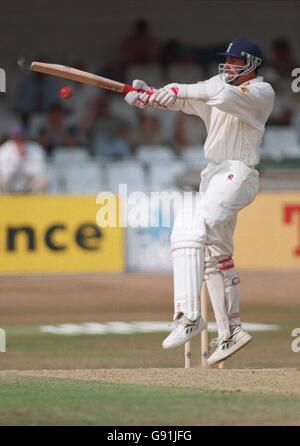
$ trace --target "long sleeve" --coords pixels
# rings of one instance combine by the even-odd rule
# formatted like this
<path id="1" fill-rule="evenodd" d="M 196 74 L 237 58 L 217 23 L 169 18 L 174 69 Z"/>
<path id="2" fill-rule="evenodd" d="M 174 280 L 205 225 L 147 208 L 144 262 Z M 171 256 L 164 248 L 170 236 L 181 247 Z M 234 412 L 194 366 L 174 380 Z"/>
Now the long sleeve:
<path id="1" fill-rule="evenodd" d="M 208 126 L 211 109 L 212 108 L 210 106 L 203 102 L 192 100 L 187 99 L 185 100 L 178 100 L 172 105 L 168 107 L 168 110 L 177 111 L 181 111 L 186 114 L 195 115 L 200 117 L 204 122 L 207 128 Z"/>
<path id="2" fill-rule="evenodd" d="M 215 163 L 219 163 L 225 160 L 242 160 L 249 166 L 256 166 L 259 161 L 258 149 L 264 132 L 265 126 L 273 107 L 274 97 L 274 92 L 270 84 L 264 82 L 263 78 L 259 76 L 239 86 L 235 86 L 224 83 L 218 74 L 208 80 L 193 84 L 170 84 L 178 88 L 177 101 L 167 108 L 198 116 L 204 120 L 207 131 L 207 136 L 204 148 L 205 155 L 208 160 Z"/>
<path id="3" fill-rule="evenodd" d="M 244 83 L 240 86 L 234 86 L 224 83 L 219 76 L 214 76 L 209 80 L 195 84 L 178 84 L 178 101 L 185 99 L 185 101 L 193 101 L 204 103 L 208 106 L 215 107 L 222 111 L 237 117 L 243 121 L 260 130 L 263 130 L 265 122 L 271 111 L 273 106 L 274 96 L 274 92 L 271 86 L 265 82 L 261 82 L 261 78 L 259 78 L 257 83 L 255 78 L 253 81 Z"/>
<path id="4" fill-rule="evenodd" d="M 209 127 L 209 123 L 211 111 L 211 105 L 206 102 L 209 98 L 217 95 L 223 88 L 223 83 L 220 82 L 219 76 L 215 76 L 210 79 L 205 81 L 201 81 L 195 84 L 179 84 L 175 83 L 167 85 L 170 87 L 176 87 L 178 90 L 178 98 L 176 102 L 168 107 L 169 110 L 177 111 L 181 111 L 187 114 L 190 114 L 198 116 L 202 118 L 207 128 Z"/>
<path id="5" fill-rule="evenodd" d="M 271 86 L 268 84 L 262 82 L 259 84 L 244 84 L 238 87 L 227 85 L 216 95 L 211 97 L 206 100 L 206 104 L 217 108 L 222 111 L 237 117 L 243 121 L 260 130 L 263 130 L 266 121 L 273 107 L 274 97 L 274 92 Z"/>

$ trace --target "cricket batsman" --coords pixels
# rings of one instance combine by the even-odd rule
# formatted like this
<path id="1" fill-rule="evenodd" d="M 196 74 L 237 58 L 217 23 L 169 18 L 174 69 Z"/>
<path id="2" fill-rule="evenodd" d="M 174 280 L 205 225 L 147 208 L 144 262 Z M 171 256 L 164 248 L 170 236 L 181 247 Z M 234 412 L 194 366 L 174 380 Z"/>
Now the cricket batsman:
<path id="1" fill-rule="evenodd" d="M 207 80 L 192 84 L 169 84 L 159 89 L 154 89 L 141 80 L 133 80 L 133 87 L 147 92 L 129 92 L 124 99 L 130 104 L 140 108 L 153 107 L 182 112 L 198 116 L 204 121 L 207 131 L 207 137 L 204 147 L 205 155 L 210 164 L 201 172 L 200 203 L 196 208 L 184 208 L 178 212 L 171 236 L 171 247 L 173 266 L 174 288 L 174 319 L 172 331 L 163 342 L 163 349 L 170 349 L 184 344 L 204 329 L 207 326 L 200 313 L 200 292 L 203 280 L 206 281 L 218 329 L 218 337 L 214 342 L 216 349 L 208 359 L 208 365 L 217 364 L 230 356 L 251 341 L 251 337 L 241 325 L 240 314 L 240 278 L 234 266 L 233 253 L 233 238 L 238 212 L 250 204 L 257 196 L 259 175 L 255 167 L 259 162 L 258 150 L 265 128 L 266 122 L 273 108 L 274 92 L 272 88 L 258 73 L 263 61 L 262 50 L 253 42 L 244 38 L 236 38 L 229 45 L 226 51 L 219 55 L 226 58 L 226 62 L 219 65 L 219 74 Z"/>

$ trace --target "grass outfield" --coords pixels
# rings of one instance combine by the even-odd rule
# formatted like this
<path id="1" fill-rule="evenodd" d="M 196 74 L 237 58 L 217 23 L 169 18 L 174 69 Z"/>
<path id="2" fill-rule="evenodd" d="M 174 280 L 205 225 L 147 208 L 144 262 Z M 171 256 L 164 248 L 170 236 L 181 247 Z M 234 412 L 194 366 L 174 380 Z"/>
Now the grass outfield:
<path id="1" fill-rule="evenodd" d="M 172 306 L 172 275 L 155 275 L 131 274 L 58 277 L 6 278 L 0 282 L 0 327 L 6 330 L 6 353 L 0 353 L 0 425 L 151 425 L 300 425 L 300 353 L 293 353 L 291 349 L 293 328 L 300 327 L 299 317 L 300 311 L 299 301 L 300 277 L 296 271 L 284 273 L 261 273 L 251 272 L 243 274 L 242 321 L 279 325 L 279 331 L 251 332 L 253 341 L 226 362 L 224 370 L 213 369 L 200 370 L 200 335 L 192 341 L 192 369 L 184 370 L 184 348 L 163 350 L 160 345 L 167 333 L 97 334 L 60 335 L 40 332 L 40 325 L 54 324 L 123 321 L 170 321 Z M 214 321 L 210 308 L 208 321 Z"/>
<path id="2" fill-rule="evenodd" d="M 157 368 L 184 367 L 184 356 L 183 347 L 170 350 L 163 350 L 160 345 L 167 333 L 141 333 L 121 335 L 114 334 L 100 335 L 61 335 L 42 333 L 37 325 L 5 325 L 7 340 L 7 352 L 0 355 L 0 370 L 27 369 L 46 369 L 111 368 Z M 298 322 L 292 320 L 294 310 L 290 308 L 290 322 L 282 322 L 279 318 L 274 322 L 279 322 L 280 327 L 279 331 L 265 332 L 252 332 L 253 341 L 236 355 L 226 361 L 226 368 L 262 368 L 295 367 L 299 366 L 300 353 L 294 353 L 291 349 L 291 332 Z M 192 342 L 192 366 L 200 366 L 200 339 L 198 335 Z M 211 338 L 217 334 L 210 333 Z"/>
<path id="3" fill-rule="evenodd" d="M 180 426 L 189 425 L 276 425 L 280 419 L 280 424 L 289 425 L 299 425 L 300 402 L 299 398 L 285 396 L 236 393 L 215 391 L 207 392 L 196 389 L 141 385 L 109 384 L 57 378 L 35 378 L 5 379 L 1 378 L 0 383 L 0 425 L 105 425 L 114 426 L 153 425 L 151 426 L 166 425 Z"/>

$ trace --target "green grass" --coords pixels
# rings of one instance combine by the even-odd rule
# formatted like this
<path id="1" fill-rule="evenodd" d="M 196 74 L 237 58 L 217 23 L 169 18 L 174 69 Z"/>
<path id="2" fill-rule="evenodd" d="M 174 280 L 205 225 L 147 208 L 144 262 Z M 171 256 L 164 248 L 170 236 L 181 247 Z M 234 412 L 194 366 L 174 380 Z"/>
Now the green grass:
<path id="1" fill-rule="evenodd" d="M 172 425 L 176 426 L 193 425 L 254 425 L 299 424 L 300 403 L 299 399 L 287 397 L 226 392 L 205 392 L 194 389 L 158 387 L 154 386 L 116 385 L 63 379 L 22 378 L 17 380 L 0 380 L 0 425 L 121 425 L 125 426 L 142 425 Z"/>
<path id="2" fill-rule="evenodd" d="M 171 350 L 163 350 L 160 345 L 167 333 L 157 333 L 147 334 L 143 333 L 122 335 L 113 334 L 103 335 L 77 335 L 69 336 L 41 333 L 36 325 L 21 326 L 5 326 L 7 337 L 7 353 L 1 355 L 0 369 L 26 369 L 105 368 L 129 368 L 182 367 L 184 362 L 183 353 L 183 348 Z M 299 326 L 298 320 L 280 322 L 280 331 L 270 332 L 253 333 L 253 341 L 245 348 L 227 362 L 226 368 L 273 367 L 299 367 L 299 355 L 291 351 L 292 329 Z M 194 366 L 200 365 L 200 337 L 192 341 L 193 358 L 192 362 Z M 211 337 L 216 335 L 211 333 Z"/>
<path id="3" fill-rule="evenodd" d="M 160 345 L 167 333 L 147 334 L 138 334 L 118 335 L 114 334 L 104 335 L 77 335 L 69 336 L 41 333 L 37 326 L 29 325 L 27 326 L 9 326 L 5 327 L 7 335 L 7 353 L 0 355 L 0 369 L 43 369 L 98 368 L 131 368 L 182 367 L 184 362 L 183 353 L 183 348 L 171 350 L 163 350 Z M 281 323 L 281 329 L 275 332 L 253 333 L 253 341 L 244 349 L 230 359 L 226 364 L 226 368 L 273 367 L 299 367 L 299 355 L 291 351 L 292 329 L 299 326 L 299 322 L 293 321 L 285 322 Z M 200 364 L 200 337 L 192 341 L 192 348 L 193 356 L 192 363 L 196 366 Z M 216 335 L 211 333 L 211 337 Z"/>
<path id="4" fill-rule="evenodd" d="M 183 354 L 181 349 L 174 352 L 164 352 L 161 347 L 161 342 L 166 333 L 157 334 L 101 335 L 87 335 L 65 336 L 41 333 L 37 331 L 34 334 L 34 327 L 23 332 L 7 327 L 7 352 L 0 357 L 0 369 L 36 369 L 81 368 L 106 368 L 177 367 L 183 365 Z"/>

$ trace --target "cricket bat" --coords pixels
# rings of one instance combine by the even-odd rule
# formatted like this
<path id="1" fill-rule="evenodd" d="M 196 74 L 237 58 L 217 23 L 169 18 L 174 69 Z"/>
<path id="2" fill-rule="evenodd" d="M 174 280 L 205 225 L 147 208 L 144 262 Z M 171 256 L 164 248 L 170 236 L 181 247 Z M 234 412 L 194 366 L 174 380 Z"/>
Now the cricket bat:
<path id="1" fill-rule="evenodd" d="M 131 85 L 126 84 L 113 80 L 100 76 L 81 70 L 66 66 L 56 64 L 46 63 L 35 61 L 31 63 L 31 71 L 39 72 L 42 73 L 86 84 L 125 94 L 131 91 L 135 91 L 144 92 L 144 90 L 138 90 L 134 89 Z"/>

